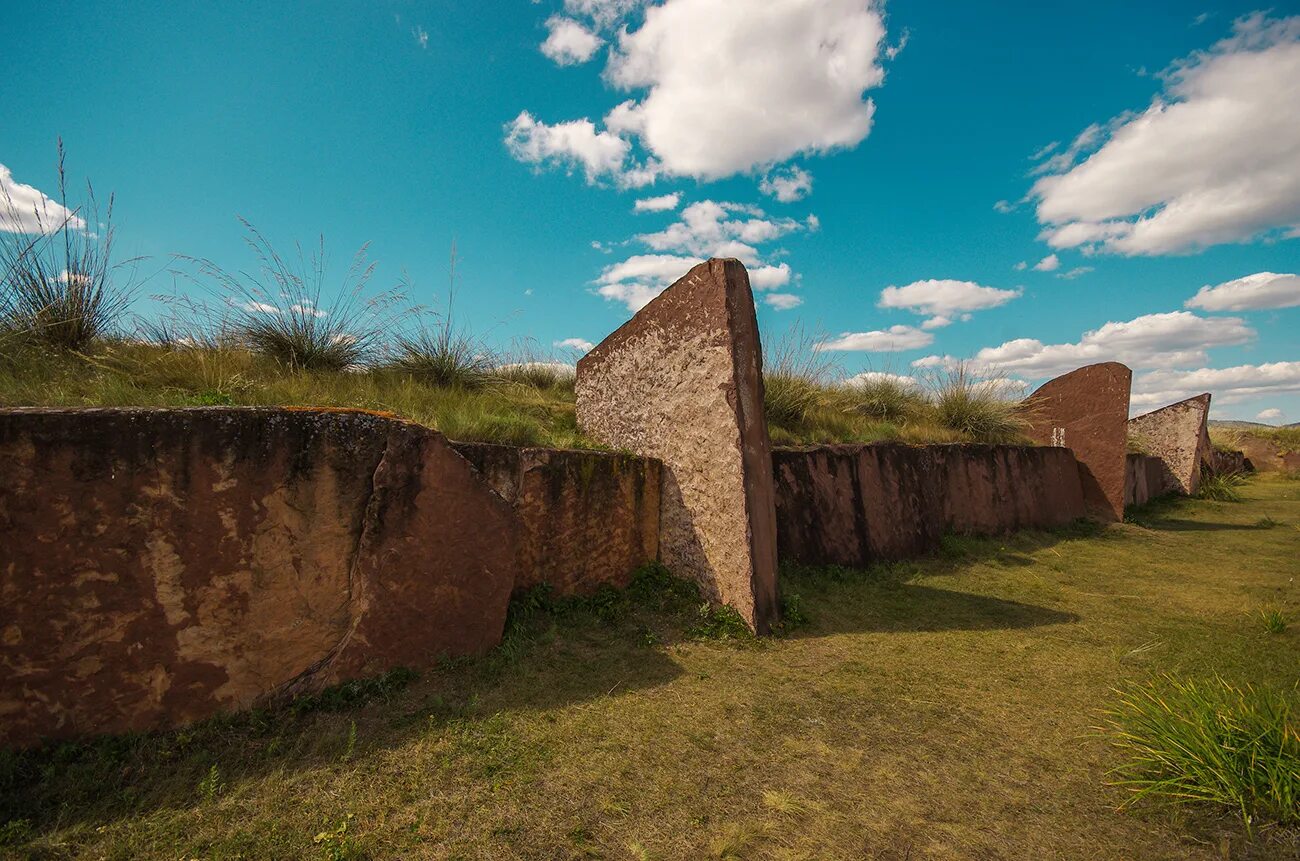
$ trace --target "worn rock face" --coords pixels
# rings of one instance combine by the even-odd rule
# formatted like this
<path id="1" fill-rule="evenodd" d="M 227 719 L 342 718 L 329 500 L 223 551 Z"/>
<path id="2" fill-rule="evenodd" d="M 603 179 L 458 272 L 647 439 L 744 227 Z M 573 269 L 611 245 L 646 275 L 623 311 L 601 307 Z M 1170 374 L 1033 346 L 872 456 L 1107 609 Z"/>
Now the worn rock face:
<path id="1" fill-rule="evenodd" d="M 1162 483 L 1172 491 L 1192 496 L 1198 491 L 1202 468 L 1211 466 L 1211 449 L 1207 426 L 1211 395 L 1206 393 L 1176 403 L 1131 419 L 1128 423 L 1128 435 L 1140 441 L 1147 453 L 1161 464 L 1165 474 Z"/>
<path id="2" fill-rule="evenodd" d="M 694 267 L 582 359 L 577 366 L 577 419 L 584 432 L 608 445 L 663 462 L 660 526 L 660 559 L 677 574 L 696 578 L 708 598 L 734 607 L 756 632 L 766 632 L 776 618 L 776 534 L 769 439 L 764 415 L 760 344 L 752 296 L 744 266 L 737 260 L 712 260 Z"/>
<path id="3" fill-rule="evenodd" d="M 455 442 L 453 447 L 476 467 L 491 486 L 514 506 L 522 524 L 516 592 L 546 584 L 559 596 L 591 594 L 604 585 L 627 586 L 635 569 L 658 559 L 661 465 L 657 460 L 606 452 L 527 448 L 491 444 Z"/>
<path id="4" fill-rule="evenodd" d="M 1230 475 L 1248 472 L 1250 469 L 1244 452 L 1240 450 L 1227 451 L 1218 449 L 1212 449 L 1210 462 L 1213 475 Z"/>
<path id="5" fill-rule="evenodd" d="M 862 567 L 873 563 L 922 555 L 937 548 L 943 533 L 994 534 L 1024 528 L 1045 528 L 1063 525 L 1086 514 L 1078 465 L 1071 451 L 1063 448 L 971 445 L 912 446 L 899 444 L 874 444 L 779 448 L 773 453 L 777 506 L 778 546 L 782 561 Z"/>
<path id="6" fill-rule="evenodd" d="M 84 734 L 165 728 L 390 667 L 426 665 L 438 656 L 478 653 L 499 642 L 515 571 L 518 522 L 511 508 L 433 431 L 370 413 L 271 409 L 97 410 L 0 410 L 0 599 L 5 609 L 0 636 L 0 742 L 21 745 Z"/>
<path id="7" fill-rule="evenodd" d="M 1126 458 L 1125 495 L 1125 507 L 1145 504 L 1152 499 L 1177 491 L 1178 487 L 1169 474 L 1163 461 L 1159 458 L 1138 453 L 1127 453 Z"/>
<path id="8" fill-rule="evenodd" d="M 1253 469 L 1262 472 L 1278 471 L 1291 472 L 1300 470 L 1300 451 L 1284 452 L 1273 441 L 1249 434 L 1242 434 L 1240 440 L 1241 449 L 1245 458 Z"/>
<path id="9" fill-rule="evenodd" d="M 1040 445 L 1070 448 L 1080 464 L 1085 503 L 1090 515 L 1106 521 L 1117 521 L 1123 518 L 1127 444 L 1127 424 L 1132 371 L 1122 363 L 1108 362 L 1084 367 L 1047 382 L 1028 398 L 1031 426 L 1028 435 Z"/>

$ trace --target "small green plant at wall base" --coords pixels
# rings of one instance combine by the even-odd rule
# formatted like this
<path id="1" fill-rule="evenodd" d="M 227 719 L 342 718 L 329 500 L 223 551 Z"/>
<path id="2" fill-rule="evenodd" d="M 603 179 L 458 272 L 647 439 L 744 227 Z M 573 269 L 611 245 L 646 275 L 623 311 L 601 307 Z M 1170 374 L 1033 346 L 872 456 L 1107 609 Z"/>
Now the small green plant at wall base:
<path id="1" fill-rule="evenodd" d="M 212 802 L 224 791 L 225 785 L 221 778 L 219 767 L 213 763 L 206 775 L 199 783 L 197 789 L 200 796 L 205 802 Z"/>
<path id="2" fill-rule="evenodd" d="M 1287 620 L 1282 610 L 1276 607 L 1268 607 L 1259 611 L 1262 622 L 1267 633 L 1276 635 L 1284 633 L 1288 626 Z"/>
<path id="3" fill-rule="evenodd" d="M 366 857 L 349 834 L 349 827 L 354 817 L 350 813 L 333 828 L 318 833 L 312 839 L 313 844 L 319 848 L 321 858 L 325 861 L 358 861 Z"/>
<path id="4" fill-rule="evenodd" d="M 1238 474 L 1204 475 L 1197 495 L 1200 498 L 1214 501 L 1238 503 L 1243 500 L 1239 489 L 1246 484 L 1246 478 Z"/>
<path id="5" fill-rule="evenodd" d="M 1238 814 L 1248 829 L 1262 823 L 1300 824 L 1300 725 L 1297 721 L 1297 690 L 1235 686 L 1217 678 L 1210 681 L 1188 681 L 1165 676 L 1118 692 L 1118 704 L 1105 712 L 1106 729 L 1122 762 L 1110 772 L 1114 784 L 1131 792 L 1127 804 L 1148 800 L 1178 804 L 1201 803 L 1220 807 Z"/>

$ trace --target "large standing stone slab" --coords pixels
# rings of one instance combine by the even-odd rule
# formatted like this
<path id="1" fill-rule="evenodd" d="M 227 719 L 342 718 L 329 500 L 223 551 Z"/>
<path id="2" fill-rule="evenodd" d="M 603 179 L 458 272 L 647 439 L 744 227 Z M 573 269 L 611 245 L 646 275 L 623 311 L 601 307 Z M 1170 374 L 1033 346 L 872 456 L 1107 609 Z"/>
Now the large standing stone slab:
<path id="1" fill-rule="evenodd" d="M 1121 363 L 1107 362 L 1087 366 L 1051 380 L 1034 392 L 1028 400 L 1031 427 L 1028 434 L 1037 444 L 1067 447 L 1073 451 L 1080 465 L 1085 504 L 1090 515 L 1108 521 L 1122 520 L 1124 510 L 1128 413 L 1132 370 Z"/>
<path id="2" fill-rule="evenodd" d="M 0 743 L 21 745 L 88 734 L 161 729 L 397 666 L 426 666 L 439 656 L 482 653 L 501 638 L 516 565 L 517 517 L 436 431 L 358 410 L 217 409 L 0 410 Z"/>
<path id="3" fill-rule="evenodd" d="M 1208 435 L 1207 422 L 1211 398 L 1208 392 L 1130 419 L 1128 423 L 1128 434 L 1139 442 L 1147 454 L 1157 459 L 1163 467 L 1162 489 L 1193 496 L 1199 488 L 1202 466 L 1211 466 L 1211 447 Z"/>
<path id="4" fill-rule="evenodd" d="M 586 433 L 609 445 L 660 460 L 664 464 L 661 495 L 660 550 L 661 560 L 678 574 L 695 578 L 709 598 L 735 608 L 756 632 L 766 632 L 777 617 L 775 512 L 770 447 L 764 412 L 760 340 L 747 273 L 740 261 L 715 259 L 696 266 L 577 363 L 577 422 Z"/>

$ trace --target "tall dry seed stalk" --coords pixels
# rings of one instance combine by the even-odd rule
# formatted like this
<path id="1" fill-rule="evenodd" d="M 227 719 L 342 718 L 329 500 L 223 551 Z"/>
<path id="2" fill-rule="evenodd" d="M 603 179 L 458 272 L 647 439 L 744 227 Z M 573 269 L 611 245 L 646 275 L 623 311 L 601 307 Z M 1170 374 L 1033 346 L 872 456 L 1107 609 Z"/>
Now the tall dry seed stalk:
<path id="1" fill-rule="evenodd" d="M 88 180 L 85 202 L 77 209 L 69 209 L 64 147 L 61 138 L 58 143 L 58 210 L 51 214 L 47 199 L 40 195 L 28 209 L 14 197 L 8 186 L 0 186 L 0 312 L 0 330 L 8 331 L 9 337 L 26 337 L 53 348 L 76 351 L 115 329 L 130 303 L 135 287 L 134 276 L 122 270 L 139 262 L 139 258 L 113 263 L 114 226 L 112 222 L 114 198 L 111 194 L 105 211 L 101 214 L 92 184 Z"/>

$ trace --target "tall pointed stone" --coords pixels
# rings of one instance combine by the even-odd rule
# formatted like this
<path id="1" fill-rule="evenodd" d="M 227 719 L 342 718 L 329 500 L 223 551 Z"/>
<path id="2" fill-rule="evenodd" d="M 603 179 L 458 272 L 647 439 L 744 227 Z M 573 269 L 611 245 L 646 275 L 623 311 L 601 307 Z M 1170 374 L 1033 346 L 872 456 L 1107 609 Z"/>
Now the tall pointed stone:
<path id="1" fill-rule="evenodd" d="M 1112 361 L 1083 367 L 1047 382 L 1027 399 L 1031 424 L 1029 436 L 1039 444 L 1069 447 L 1079 462 L 1085 505 L 1089 514 L 1102 520 L 1117 521 L 1123 518 L 1126 465 L 1128 408 L 1132 373 L 1127 366 Z"/>
<path id="2" fill-rule="evenodd" d="M 1199 488 L 1202 465 L 1209 463 L 1211 449 L 1207 424 L 1211 395 L 1205 393 L 1131 419 L 1128 423 L 1128 434 L 1140 441 L 1147 454 L 1159 460 L 1163 467 L 1162 492 L 1171 491 L 1193 496 Z"/>
<path id="3" fill-rule="evenodd" d="M 660 520 L 660 559 L 676 573 L 696 579 L 709 599 L 732 606 L 757 633 L 766 632 L 777 617 L 775 513 L 771 453 L 764 412 L 761 349 L 752 294 L 745 268 L 735 259 L 714 259 L 698 265 L 632 317 L 577 363 L 577 421 L 586 434 L 611 446 L 658 459 L 664 464 Z"/>

